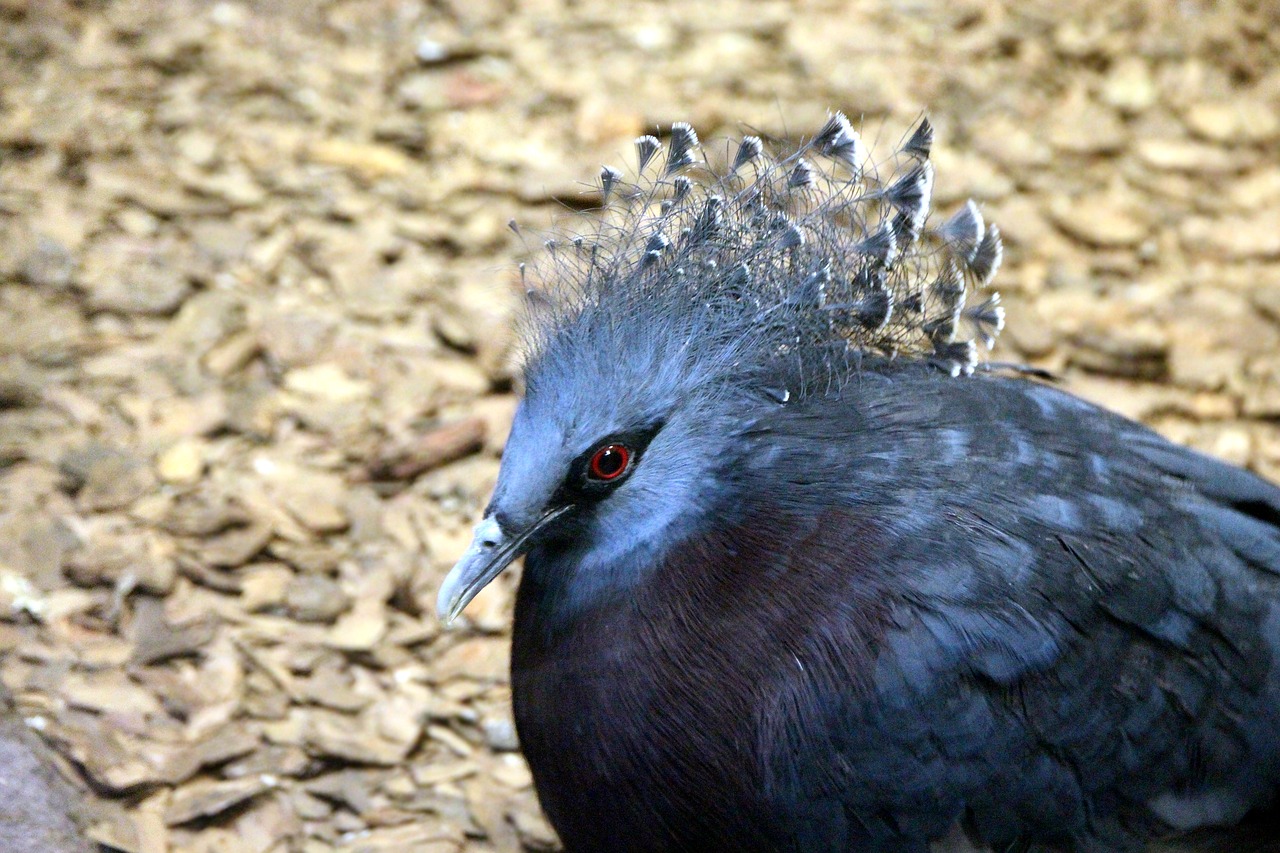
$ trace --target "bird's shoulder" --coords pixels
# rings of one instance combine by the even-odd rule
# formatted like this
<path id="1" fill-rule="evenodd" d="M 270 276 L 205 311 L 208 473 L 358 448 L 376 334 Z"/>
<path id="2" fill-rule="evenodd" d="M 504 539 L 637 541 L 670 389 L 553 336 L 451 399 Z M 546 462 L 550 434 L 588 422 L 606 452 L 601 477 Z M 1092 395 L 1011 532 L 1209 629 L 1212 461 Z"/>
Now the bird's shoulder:
<path id="1" fill-rule="evenodd" d="M 896 802 L 895 823 L 935 834 L 949 806 L 964 810 L 989 840 L 1010 841 L 1045 832 L 1121 845 L 1157 826 L 1188 826 L 1235 817 L 1276 784 L 1280 627 L 1280 490 L 1252 475 L 1170 443 L 1149 430 L 1056 389 L 1009 378 L 933 381 L 916 371 L 868 377 L 774 428 L 801 443 L 828 445 L 820 467 L 847 473 L 843 489 L 824 481 L 825 501 L 842 506 L 838 513 L 876 519 L 877 538 L 867 539 L 856 524 L 830 526 L 841 547 L 875 568 L 885 622 L 872 666 L 873 700 L 816 677 L 792 680 L 786 701 L 818 708 L 803 719 L 842 720 L 845 735 L 788 733 L 776 742 L 810 738 L 826 756 L 812 763 L 807 796 L 854 790 L 868 809 L 877 789 Z M 811 672 L 833 671 L 821 662 L 831 630 L 815 634 Z M 1216 787 L 1215 799 L 1193 793 Z"/>

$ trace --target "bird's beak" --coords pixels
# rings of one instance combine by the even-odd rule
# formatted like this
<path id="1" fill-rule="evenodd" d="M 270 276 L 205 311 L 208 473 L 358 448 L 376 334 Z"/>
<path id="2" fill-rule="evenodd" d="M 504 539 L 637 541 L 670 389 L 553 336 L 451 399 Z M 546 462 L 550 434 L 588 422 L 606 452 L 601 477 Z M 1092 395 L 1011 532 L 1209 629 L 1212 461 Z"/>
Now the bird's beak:
<path id="1" fill-rule="evenodd" d="M 437 606 L 438 617 L 447 625 L 452 622 L 474 597 L 512 562 L 524 553 L 535 535 L 568 510 L 568 505 L 548 511 L 526 529 L 513 535 L 504 532 L 493 515 L 488 516 L 476 526 L 471 545 L 444 579 L 438 595 Z"/>

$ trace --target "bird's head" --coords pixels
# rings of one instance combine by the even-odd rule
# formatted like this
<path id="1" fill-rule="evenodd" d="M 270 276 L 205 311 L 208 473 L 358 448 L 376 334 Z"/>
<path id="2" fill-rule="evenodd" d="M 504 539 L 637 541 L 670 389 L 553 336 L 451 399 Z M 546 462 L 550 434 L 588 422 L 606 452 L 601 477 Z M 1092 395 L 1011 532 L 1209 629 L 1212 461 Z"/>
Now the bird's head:
<path id="1" fill-rule="evenodd" d="M 470 549 L 447 578 L 438 598 L 441 618 L 451 620 L 479 590 L 521 554 L 538 545 L 574 551 L 577 595 L 602 586 L 621 588 L 621 568 L 661 551 L 663 543 L 677 541 L 717 500 L 729 494 L 753 403 L 749 389 L 731 377 L 734 355 L 746 342 L 727 342 L 719 349 L 688 346 L 710 332 L 696 326 L 714 321 L 712 317 L 686 317 L 673 326 L 671 313 L 657 315 L 649 306 L 631 305 L 609 310 L 596 307 L 564 323 L 526 368 L 526 392 L 516 411 L 496 487 Z"/>
<path id="2" fill-rule="evenodd" d="M 916 355 L 956 374 L 973 369 L 975 343 L 959 334 L 966 325 L 981 337 L 995 335 L 1003 317 L 993 300 L 965 313 L 966 285 L 985 285 L 1000 260 L 999 232 L 986 228 L 972 202 L 934 232 L 923 229 L 931 194 L 930 129 L 925 121 L 897 154 L 893 181 L 867 162 L 858 136 L 839 113 L 810 141 L 785 157 L 769 158 L 756 137 L 744 139 L 731 163 L 718 173 L 698 164 L 696 137 L 687 125 L 674 125 L 663 164 L 657 138 L 637 139 L 641 175 L 656 171 L 657 178 L 624 185 L 620 172 L 606 167 L 601 177 L 609 218 L 586 236 L 548 242 L 547 287 L 529 288 L 524 397 L 518 407 L 496 487 L 470 548 L 446 578 L 437 601 L 440 618 L 449 621 L 512 561 L 533 548 L 557 549 L 573 572 L 567 583 L 578 601 L 624 590 L 667 550 L 695 530 L 701 520 L 740 499 L 743 456 L 768 452 L 768 430 L 758 426 L 768 411 L 843 384 L 861 354 Z"/>

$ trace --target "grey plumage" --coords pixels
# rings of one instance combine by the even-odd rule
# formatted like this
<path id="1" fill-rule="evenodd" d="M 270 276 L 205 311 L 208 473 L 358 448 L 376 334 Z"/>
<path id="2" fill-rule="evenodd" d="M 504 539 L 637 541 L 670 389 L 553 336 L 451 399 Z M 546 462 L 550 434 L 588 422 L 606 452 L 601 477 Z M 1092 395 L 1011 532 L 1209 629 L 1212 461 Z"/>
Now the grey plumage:
<path id="1" fill-rule="evenodd" d="M 965 309 L 965 316 L 976 326 L 980 337 L 988 350 L 994 346 L 996 336 L 1003 330 L 1005 319 L 1005 309 L 1000 303 L 999 294 L 993 294 L 987 299 L 978 305 Z"/>
<path id="2" fill-rule="evenodd" d="M 666 167 L 666 174 L 671 175 L 685 168 L 694 164 L 696 152 L 699 144 L 698 138 L 692 126 L 686 123 L 677 122 L 672 127 Z"/>
<path id="3" fill-rule="evenodd" d="M 956 256 L 967 263 L 971 263 L 984 236 L 984 222 L 976 204 L 971 199 L 938 229 L 939 237 Z"/>
<path id="4" fill-rule="evenodd" d="M 754 161 L 763 154 L 763 143 L 759 137 L 747 136 L 740 141 L 733 161 L 730 168 L 730 174 L 735 173 L 744 166 Z"/>
<path id="5" fill-rule="evenodd" d="M 600 179 L 602 190 L 602 198 L 607 202 L 610 198 L 614 189 L 623 178 L 623 173 L 615 167 L 605 166 L 601 168 Z"/>
<path id="6" fill-rule="evenodd" d="M 898 233 L 905 236 L 907 242 L 914 242 L 921 233 L 925 220 L 929 214 L 932 197 L 933 175 L 933 166 L 927 161 L 921 161 L 913 166 L 884 190 L 885 200 L 900 213 L 896 221 Z"/>
<path id="7" fill-rule="evenodd" d="M 649 135 L 639 136 L 635 141 L 635 145 L 637 152 L 637 172 L 643 172 L 656 153 L 661 150 L 661 143 L 655 136 Z"/>
<path id="8" fill-rule="evenodd" d="M 1003 257 L 1003 245 L 998 227 L 994 224 L 988 227 L 973 256 L 969 263 L 969 269 L 975 281 L 982 285 L 989 284 L 998 270 Z"/>
<path id="9" fill-rule="evenodd" d="M 822 154 L 842 161 L 844 165 L 855 171 L 860 168 L 864 153 L 860 137 L 843 113 L 837 112 L 831 115 L 826 123 L 813 138 L 812 145 Z"/>
<path id="10" fill-rule="evenodd" d="M 927 160 L 931 155 L 934 138 L 934 130 L 931 122 L 926 117 L 918 123 L 902 150 L 908 154 L 922 160 Z"/>
<path id="11" fill-rule="evenodd" d="M 812 182 L 813 176 L 813 170 L 806 160 L 801 159 L 796 162 L 788 179 L 788 187 L 793 188 L 799 188 L 808 186 Z"/>
<path id="12" fill-rule="evenodd" d="M 655 335 L 667 330 L 679 335 L 690 322 L 715 324 L 700 335 L 766 356 L 802 344 L 838 360 L 853 352 L 942 359 L 936 339 L 939 325 L 955 321 L 964 297 L 913 299 L 927 282 L 955 271 L 947 252 L 963 256 L 960 288 L 984 286 L 994 273 L 1000 250 L 998 229 L 981 232 L 981 216 L 971 202 L 936 232 L 925 231 L 931 201 L 933 172 L 918 138 L 899 172 L 892 162 L 877 166 L 866 161 L 860 139 L 843 115 L 836 112 L 810 142 L 780 156 L 767 157 L 759 137 L 744 138 L 723 174 L 706 165 L 690 171 L 697 161 L 697 133 L 686 123 L 673 126 L 663 176 L 651 179 L 641 175 L 622 192 L 623 175 L 610 171 L 600 251 L 588 259 L 559 256 L 539 269 L 547 291 L 558 294 L 560 306 L 551 328 L 528 329 L 534 345 L 585 312 L 643 316 Z M 822 264 L 830 265 L 832 283 L 822 306 L 792 299 L 788 289 Z M 966 359 L 954 372 L 969 373 L 977 366 L 970 349 L 946 336 L 947 352 Z M 647 226 L 671 237 L 671 246 L 654 247 Z M 736 362 L 742 355 L 706 348 L 706 355 Z M 753 271 L 750 280 L 726 281 L 745 264 Z M 675 267 L 699 274 L 677 278 L 665 273 Z M 654 144 L 636 142 L 651 158 Z M 914 306 L 920 310 L 891 311 L 892 305 Z M 745 165 L 755 164 L 753 175 L 739 175 Z M 843 306 L 847 311 L 823 310 L 825 305 Z M 723 299 L 726 291 L 745 298 Z"/>

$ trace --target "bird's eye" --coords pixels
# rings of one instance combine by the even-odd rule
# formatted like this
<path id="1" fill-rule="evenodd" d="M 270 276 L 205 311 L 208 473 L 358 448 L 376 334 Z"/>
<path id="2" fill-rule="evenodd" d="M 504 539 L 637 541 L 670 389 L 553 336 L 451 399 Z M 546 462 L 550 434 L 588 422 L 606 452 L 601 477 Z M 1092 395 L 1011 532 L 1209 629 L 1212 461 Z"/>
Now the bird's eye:
<path id="1" fill-rule="evenodd" d="M 608 482 L 616 480 L 626 472 L 632 459 L 632 453 L 628 447 L 620 444 L 608 444 L 597 449 L 591 458 L 588 466 L 589 476 L 597 481 Z"/>

